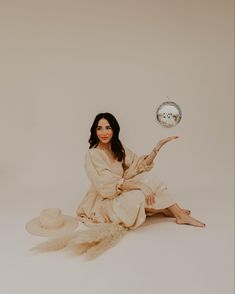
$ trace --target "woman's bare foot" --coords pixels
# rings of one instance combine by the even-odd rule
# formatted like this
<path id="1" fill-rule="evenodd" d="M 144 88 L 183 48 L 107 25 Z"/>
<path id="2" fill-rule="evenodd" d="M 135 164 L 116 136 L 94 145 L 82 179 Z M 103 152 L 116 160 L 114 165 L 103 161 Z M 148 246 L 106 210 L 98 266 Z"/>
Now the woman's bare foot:
<path id="1" fill-rule="evenodd" d="M 179 224 L 187 224 L 199 227 L 205 227 L 205 224 L 193 218 L 184 212 L 184 210 L 180 208 L 180 206 L 176 203 L 175 203 L 169 207 L 168 206 L 168 210 L 170 210 L 175 217 L 176 219 L 176 223 Z"/>
<path id="2" fill-rule="evenodd" d="M 186 214 L 182 215 L 181 216 L 176 218 L 176 223 L 179 224 L 184 224 L 191 225 L 199 227 L 203 227 L 207 226 L 203 223 Z"/>
<path id="3" fill-rule="evenodd" d="M 171 211 L 166 208 L 167 209 L 163 209 L 161 212 L 162 214 L 168 217 L 175 217 L 172 213 Z M 191 211 L 186 209 L 181 209 L 188 215 L 190 215 Z"/>

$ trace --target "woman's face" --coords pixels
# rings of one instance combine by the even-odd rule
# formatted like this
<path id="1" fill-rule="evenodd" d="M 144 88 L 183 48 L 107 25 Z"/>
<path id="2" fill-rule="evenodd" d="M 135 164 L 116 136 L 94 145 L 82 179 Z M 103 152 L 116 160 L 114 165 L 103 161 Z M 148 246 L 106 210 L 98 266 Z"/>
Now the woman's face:
<path id="1" fill-rule="evenodd" d="M 106 119 L 102 118 L 103 119 L 100 119 L 97 126 L 96 133 L 98 138 L 101 143 L 106 144 L 110 142 L 112 138 L 113 134 L 113 131 L 109 123 Z"/>

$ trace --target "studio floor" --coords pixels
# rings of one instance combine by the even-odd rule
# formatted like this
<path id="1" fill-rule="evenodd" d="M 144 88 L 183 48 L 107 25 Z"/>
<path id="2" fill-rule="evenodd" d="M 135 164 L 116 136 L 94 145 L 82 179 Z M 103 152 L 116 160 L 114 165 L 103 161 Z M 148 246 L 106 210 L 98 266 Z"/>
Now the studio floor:
<path id="1" fill-rule="evenodd" d="M 46 239 L 32 235 L 25 231 L 25 223 L 34 217 L 40 212 L 40 208 L 48 207 L 57 202 L 65 214 L 74 215 L 73 205 L 76 201 L 71 190 L 52 191 L 6 185 L 1 187 L 1 195 L 5 196 L 1 204 L 0 225 L 2 234 L 0 255 L 1 265 L 1 274 L 0 293 L 9 294 L 21 293 L 23 294 L 74 293 L 90 294 L 94 293 L 111 294 L 142 294 L 147 292 L 168 294 L 172 293 L 211 294 L 234 294 L 234 217 L 233 192 L 231 188 L 226 190 L 223 186 L 215 188 L 208 186 L 199 191 L 199 187 L 185 187 L 184 195 L 179 197 L 179 204 L 183 207 L 190 209 L 193 216 L 203 221 L 208 225 L 204 228 L 199 228 L 186 225 L 177 225 L 174 218 L 169 218 L 159 215 L 148 218 L 143 226 L 134 231 L 130 231 L 118 244 L 93 261 L 88 261 L 83 257 L 75 257 L 64 251 L 37 254 L 30 251 L 31 247 Z M 226 194 L 226 202 L 222 199 Z M 82 228 L 81 224 L 78 229 Z"/>

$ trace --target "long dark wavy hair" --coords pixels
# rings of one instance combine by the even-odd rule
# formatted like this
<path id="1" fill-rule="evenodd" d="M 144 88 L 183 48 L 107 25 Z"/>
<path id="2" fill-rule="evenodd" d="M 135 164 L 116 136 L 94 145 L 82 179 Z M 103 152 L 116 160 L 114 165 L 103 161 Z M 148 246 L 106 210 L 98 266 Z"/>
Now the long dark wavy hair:
<path id="1" fill-rule="evenodd" d="M 90 133 L 91 133 L 89 140 L 90 145 L 89 149 L 90 149 L 94 146 L 95 147 L 97 147 L 99 140 L 96 133 L 98 123 L 102 118 L 106 119 L 109 123 L 112 129 L 113 133 L 113 135 L 111 139 L 111 149 L 114 156 L 118 161 L 123 161 L 123 165 L 124 164 L 125 156 L 125 151 L 121 142 L 119 138 L 120 127 L 116 119 L 111 113 L 106 112 L 104 113 L 100 113 L 96 116 L 92 125 L 90 129 Z"/>

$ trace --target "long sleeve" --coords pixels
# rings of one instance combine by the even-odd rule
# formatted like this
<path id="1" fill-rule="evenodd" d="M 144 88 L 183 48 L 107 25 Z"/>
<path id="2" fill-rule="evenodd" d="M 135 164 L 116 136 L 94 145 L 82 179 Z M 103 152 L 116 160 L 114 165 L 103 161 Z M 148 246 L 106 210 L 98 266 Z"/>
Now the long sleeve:
<path id="1" fill-rule="evenodd" d="M 105 159 L 97 150 L 89 149 L 87 153 L 86 152 L 85 165 L 85 169 L 90 180 L 93 185 L 100 195 L 104 198 L 114 199 L 117 196 L 121 194 L 121 191 L 120 187 L 124 180 L 120 175 L 117 175 L 111 172 L 111 171 L 106 160 Z"/>
<path id="2" fill-rule="evenodd" d="M 125 164 L 124 179 L 129 179 L 135 176 L 136 175 L 141 173 L 145 171 L 149 171 L 153 168 L 154 164 L 153 162 L 149 165 L 147 165 L 145 159 L 148 155 L 141 155 L 139 156 L 137 155 L 129 149 L 125 147 L 126 156 L 125 160 Z"/>

